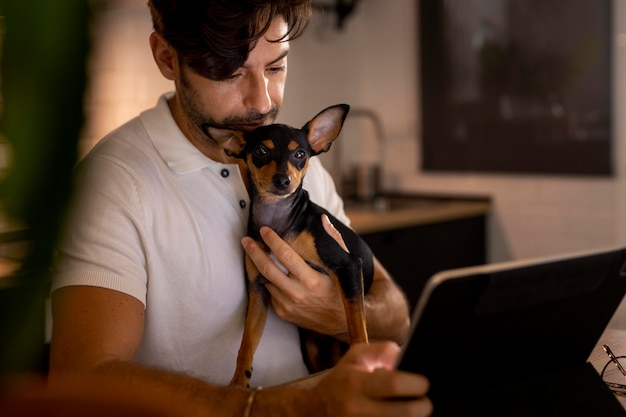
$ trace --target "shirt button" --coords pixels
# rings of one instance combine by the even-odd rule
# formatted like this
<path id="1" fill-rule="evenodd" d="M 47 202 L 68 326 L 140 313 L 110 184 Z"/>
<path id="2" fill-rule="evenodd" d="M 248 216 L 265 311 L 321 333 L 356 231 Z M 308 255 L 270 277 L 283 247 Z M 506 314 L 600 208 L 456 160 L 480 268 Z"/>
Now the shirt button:
<path id="1" fill-rule="evenodd" d="M 246 206 L 247 205 L 245 200 L 240 200 L 239 203 L 240 206 L 243 210 Z"/>
<path id="2" fill-rule="evenodd" d="M 229 171 L 226 169 L 222 169 L 220 174 L 223 178 L 227 178 L 229 175 Z"/>

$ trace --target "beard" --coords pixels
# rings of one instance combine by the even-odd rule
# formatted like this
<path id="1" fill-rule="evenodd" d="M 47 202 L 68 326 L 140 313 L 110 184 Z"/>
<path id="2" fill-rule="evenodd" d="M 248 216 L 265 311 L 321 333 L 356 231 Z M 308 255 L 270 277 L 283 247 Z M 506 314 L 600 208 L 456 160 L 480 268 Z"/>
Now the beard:
<path id="1" fill-rule="evenodd" d="M 271 123 L 275 120 L 278 114 L 278 109 L 274 104 L 267 113 L 261 113 L 255 110 L 251 110 L 243 115 L 230 116 L 218 121 L 204 111 L 200 101 L 198 92 L 192 88 L 191 84 L 185 74 L 185 69 L 181 69 L 181 81 L 177 92 L 182 109 L 194 129 L 201 131 L 209 140 L 214 141 L 208 132 L 209 127 L 224 130 L 241 130 L 240 126 L 255 124 L 268 121 Z"/>

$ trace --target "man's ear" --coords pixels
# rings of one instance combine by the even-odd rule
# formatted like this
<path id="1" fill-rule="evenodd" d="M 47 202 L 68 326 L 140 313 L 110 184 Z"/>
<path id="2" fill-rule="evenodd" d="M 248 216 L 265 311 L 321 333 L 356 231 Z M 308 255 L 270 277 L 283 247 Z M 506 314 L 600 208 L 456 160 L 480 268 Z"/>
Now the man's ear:
<path id="1" fill-rule="evenodd" d="M 179 67 L 177 62 L 178 57 L 176 52 L 162 36 L 155 32 L 150 34 L 149 42 L 155 62 L 163 76 L 169 80 L 176 80 L 176 72 Z"/>
<path id="2" fill-rule="evenodd" d="M 328 151 L 332 143 L 338 136 L 341 130 L 346 117 L 351 107 L 346 104 L 339 104 L 327 108 L 322 111 L 306 124 L 302 129 L 308 132 L 308 141 L 313 151 L 317 154 Z"/>
<path id="3" fill-rule="evenodd" d="M 208 125 L 205 130 L 208 136 L 215 141 L 217 145 L 224 149 L 226 154 L 231 157 L 244 158 L 243 152 L 245 147 L 245 141 L 243 132 L 225 129 L 219 129 Z"/>

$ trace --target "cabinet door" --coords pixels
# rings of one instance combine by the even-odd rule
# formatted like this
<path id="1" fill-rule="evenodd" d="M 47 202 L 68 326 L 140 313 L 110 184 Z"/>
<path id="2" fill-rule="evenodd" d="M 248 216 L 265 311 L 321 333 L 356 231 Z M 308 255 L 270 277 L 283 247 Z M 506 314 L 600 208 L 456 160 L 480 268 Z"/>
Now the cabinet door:
<path id="1" fill-rule="evenodd" d="M 364 239 L 370 246 L 373 252 L 405 292 L 412 308 L 416 304 L 422 289 L 428 279 L 435 273 L 443 270 L 482 264 L 486 263 L 486 246 L 485 215 L 468 218 L 362 235 Z"/>

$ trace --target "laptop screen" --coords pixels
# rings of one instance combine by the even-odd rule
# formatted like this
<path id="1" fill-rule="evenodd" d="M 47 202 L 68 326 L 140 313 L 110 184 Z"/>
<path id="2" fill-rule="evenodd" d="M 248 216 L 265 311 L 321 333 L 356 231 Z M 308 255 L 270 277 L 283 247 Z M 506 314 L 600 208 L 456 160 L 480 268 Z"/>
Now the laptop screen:
<path id="1" fill-rule="evenodd" d="M 397 368 L 426 375 L 431 381 L 430 395 L 435 404 L 441 396 L 461 392 L 467 394 L 521 380 L 586 364 L 587 359 L 626 292 L 626 249 L 612 249 L 548 258 L 504 263 L 446 271 L 437 274 L 429 280 L 414 311 L 411 331 Z"/>

